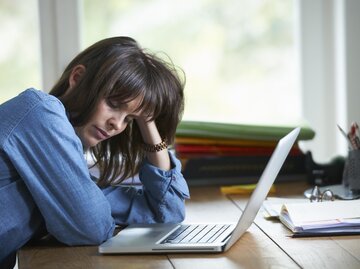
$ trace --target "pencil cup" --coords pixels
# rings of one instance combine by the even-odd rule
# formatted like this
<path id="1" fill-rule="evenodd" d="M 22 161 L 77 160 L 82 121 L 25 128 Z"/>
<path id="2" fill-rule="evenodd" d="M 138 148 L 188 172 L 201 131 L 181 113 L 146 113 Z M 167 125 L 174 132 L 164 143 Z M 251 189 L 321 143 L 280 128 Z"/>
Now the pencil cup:
<path id="1" fill-rule="evenodd" d="M 348 157 L 345 163 L 344 171 L 343 176 L 343 184 L 351 190 L 358 191 L 360 191 L 360 150 L 352 150 L 350 151 L 349 152 Z"/>

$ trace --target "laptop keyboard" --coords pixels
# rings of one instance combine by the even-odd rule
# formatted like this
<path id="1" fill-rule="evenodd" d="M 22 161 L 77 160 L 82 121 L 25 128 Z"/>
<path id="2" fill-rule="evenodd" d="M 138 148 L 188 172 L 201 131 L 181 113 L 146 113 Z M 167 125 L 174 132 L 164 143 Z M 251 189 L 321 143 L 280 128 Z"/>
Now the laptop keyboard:
<path id="1" fill-rule="evenodd" d="M 182 243 L 186 244 L 193 243 L 212 243 L 231 226 L 229 225 L 219 225 L 213 224 L 215 225 L 182 225 L 165 239 L 160 244 L 175 244 Z"/>

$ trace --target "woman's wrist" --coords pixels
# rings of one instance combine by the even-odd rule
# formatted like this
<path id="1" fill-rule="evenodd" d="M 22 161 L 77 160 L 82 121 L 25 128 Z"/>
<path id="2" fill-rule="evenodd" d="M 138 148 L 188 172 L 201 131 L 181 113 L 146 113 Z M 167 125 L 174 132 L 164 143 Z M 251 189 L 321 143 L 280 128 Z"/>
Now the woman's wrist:
<path id="1" fill-rule="evenodd" d="M 140 117 L 137 121 L 144 143 L 143 148 L 147 153 L 147 157 L 149 162 L 158 167 L 166 171 L 171 169 L 171 164 L 169 156 L 167 150 L 167 145 L 166 141 L 162 139 L 156 125 L 154 121 L 146 121 L 148 120 Z"/>
<path id="2" fill-rule="evenodd" d="M 143 145 L 143 149 L 148 152 L 157 152 L 161 151 L 165 149 L 167 149 L 168 145 L 167 144 L 166 139 L 163 139 L 160 143 L 154 144 L 150 144 L 144 143 Z"/>

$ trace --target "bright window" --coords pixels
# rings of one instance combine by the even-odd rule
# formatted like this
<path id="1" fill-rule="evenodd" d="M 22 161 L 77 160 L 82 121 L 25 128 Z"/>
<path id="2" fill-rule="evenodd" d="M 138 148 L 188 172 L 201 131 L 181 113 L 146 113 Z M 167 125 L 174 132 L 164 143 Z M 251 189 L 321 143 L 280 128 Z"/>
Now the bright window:
<path id="1" fill-rule="evenodd" d="M 16 0 L 0 0 L 0 34 L 1 38 L 0 47 L 0 104 L 29 87 L 40 87 L 40 58 L 38 16 L 38 4 L 37 0 L 30 0 L 26 1 Z"/>
<path id="2" fill-rule="evenodd" d="M 249 123 L 283 124 L 292 123 L 300 118 L 301 112 L 300 90 L 297 85 L 298 77 L 296 70 L 297 62 L 294 43 L 294 4 L 292 0 L 228 0 L 224 1 L 212 0 L 151 0 L 134 0 L 106 1 L 84 0 L 83 42 L 82 47 L 86 47 L 99 39 L 117 35 L 127 35 L 136 39 L 142 46 L 151 50 L 163 52 L 170 56 L 174 63 L 183 69 L 186 75 L 186 96 L 185 119 Z"/>

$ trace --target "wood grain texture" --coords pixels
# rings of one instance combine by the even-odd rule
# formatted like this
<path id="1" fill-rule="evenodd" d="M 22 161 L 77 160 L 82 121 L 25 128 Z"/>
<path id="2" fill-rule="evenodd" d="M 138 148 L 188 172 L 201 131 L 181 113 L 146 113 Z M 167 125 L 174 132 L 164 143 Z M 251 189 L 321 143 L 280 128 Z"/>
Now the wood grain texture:
<path id="1" fill-rule="evenodd" d="M 173 254 L 165 255 L 161 254 L 153 255 L 99 255 L 96 246 L 69 247 L 54 241 L 45 241 L 40 244 L 24 246 L 18 253 L 19 261 L 19 269 L 40 268 L 84 268 L 88 269 L 97 268 L 105 269 L 112 268 L 187 268 L 201 269 L 222 268 L 311 268 L 360 268 L 360 236 L 321 237 L 311 238 L 290 238 L 290 231 L 278 221 L 264 219 L 261 211 L 256 218 L 255 222 L 243 236 L 228 252 L 219 254 Z M 234 195 L 228 196 L 221 194 L 219 186 L 199 187 L 192 186 L 190 190 L 191 200 L 187 201 L 186 222 L 236 222 L 249 196 Z M 285 183 L 277 184 L 277 192 L 274 196 L 288 197 L 302 195 L 303 191 L 310 187 L 305 183 Z"/>
<path id="2" fill-rule="evenodd" d="M 166 255 L 102 255 L 97 252 L 97 247 L 91 246 L 70 247 L 64 246 L 54 246 L 50 247 L 40 246 L 29 246 L 22 249 L 18 254 L 19 268 L 38 269 L 58 269 L 62 268 L 97 269 L 132 268 L 135 269 L 173 269 L 173 268 Z"/>
<path id="3" fill-rule="evenodd" d="M 325 237 L 291 238 L 291 233 L 279 220 L 267 220 L 262 216 L 264 215 L 261 209 L 255 220 L 256 225 L 286 253 L 299 265 L 303 268 L 360 268 L 360 236 L 347 236 Z M 284 187 L 288 184 L 284 184 L 284 186 L 280 188 L 282 195 L 277 194 L 278 196 L 295 197 L 302 197 L 298 194 L 304 192 L 299 190 L 299 186 L 295 185 L 291 187 Z M 245 202 L 244 198 L 238 195 L 233 195 L 228 197 L 237 204 L 243 210 L 245 206 Z"/>

